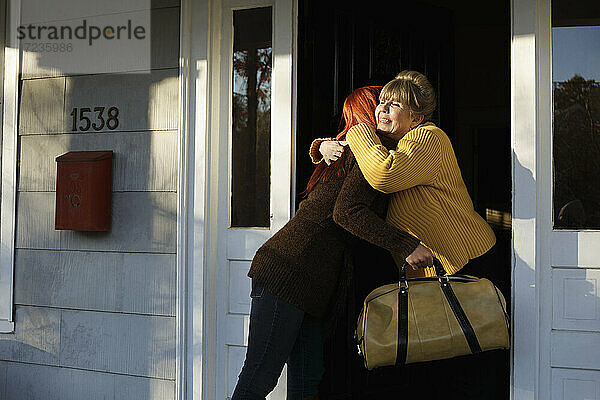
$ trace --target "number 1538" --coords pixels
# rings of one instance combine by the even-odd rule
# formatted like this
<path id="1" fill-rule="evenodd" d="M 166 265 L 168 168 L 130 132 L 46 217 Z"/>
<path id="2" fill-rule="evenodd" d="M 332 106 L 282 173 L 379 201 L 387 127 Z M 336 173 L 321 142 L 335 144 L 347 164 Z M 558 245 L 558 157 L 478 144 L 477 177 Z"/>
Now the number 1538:
<path id="1" fill-rule="evenodd" d="M 119 109 L 113 106 L 109 108 L 97 106 L 92 109 L 91 107 L 73 108 L 71 113 L 72 119 L 72 131 L 89 131 L 91 127 L 94 131 L 102 131 L 105 127 L 110 130 L 115 130 L 119 125 Z"/>

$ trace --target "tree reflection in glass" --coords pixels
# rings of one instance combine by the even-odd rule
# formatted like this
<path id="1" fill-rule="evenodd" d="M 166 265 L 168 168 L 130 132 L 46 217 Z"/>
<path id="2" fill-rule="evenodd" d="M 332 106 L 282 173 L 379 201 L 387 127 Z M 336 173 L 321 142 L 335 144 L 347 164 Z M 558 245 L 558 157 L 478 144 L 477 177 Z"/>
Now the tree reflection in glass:
<path id="1" fill-rule="evenodd" d="M 271 111 L 272 48 L 271 39 L 271 7 L 234 11 L 234 33 L 232 113 L 232 178 L 231 227 L 270 227 L 270 157 Z"/>
<path id="2" fill-rule="evenodd" d="M 600 28 L 600 14 L 596 15 L 596 11 L 586 9 L 582 3 L 578 8 L 563 0 L 553 0 L 553 23 L 552 34 L 553 56 L 552 64 L 553 70 L 553 213 L 555 229 L 600 229 L 600 186 L 598 182 L 600 171 Z"/>
<path id="3" fill-rule="evenodd" d="M 600 186 L 598 182 L 600 171 L 600 83 L 593 80 L 586 80 L 580 76 L 577 75 L 565 82 L 555 82 L 553 90 L 554 98 L 554 140 L 553 144 L 554 168 L 554 198 L 555 228 L 600 228 Z"/>

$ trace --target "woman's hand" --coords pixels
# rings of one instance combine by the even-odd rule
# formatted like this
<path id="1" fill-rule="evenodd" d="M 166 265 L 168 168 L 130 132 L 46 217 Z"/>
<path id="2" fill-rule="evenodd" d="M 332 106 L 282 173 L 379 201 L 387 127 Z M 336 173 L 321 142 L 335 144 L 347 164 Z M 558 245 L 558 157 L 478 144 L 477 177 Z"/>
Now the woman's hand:
<path id="1" fill-rule="evenodd" d="M 321 143 L 319 147 L 319 151 L 323 157 L 323 161 L 328 165 L 337 160 L 342 154 L 344 150 L 344 146 L 348 145 L 346 141 L 326 140 Z"/>
<path id="2" fill-rule="evenodd" d="M 433 266 L 433 254 L 431 250 L 421 244 L 420 243 L 417 247 L 405 260 L 415 271 L 418 268 L 424 268 L 429 266 Z"/>

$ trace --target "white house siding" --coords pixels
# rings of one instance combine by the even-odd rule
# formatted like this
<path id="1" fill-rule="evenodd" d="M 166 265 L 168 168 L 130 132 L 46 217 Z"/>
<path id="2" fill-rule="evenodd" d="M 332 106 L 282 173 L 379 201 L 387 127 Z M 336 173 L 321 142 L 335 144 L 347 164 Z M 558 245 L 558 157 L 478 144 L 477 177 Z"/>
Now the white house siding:
<path id="1" fill-rule="evenodd" d="M 55 399 L 173 399 L 175 395 L 176 314 L 176 242 L 178 155 L 178 98 L 179 0 L 154 0 L 151 13 L 151 71 L 140 75 L 125 71 L 107 74 L 67 76 L 50 67 L 38 68 L 28 57 L 24 58 L 20 103 L 18 181 L 14 291 L 15 311 L 15 333 L 0 335 L 0 400 Z M 56 157 L 70 150 L 114 150 L 111 232 L 54 231 Z M 73 107 L 117 106 L 120 110 L 118 129 L 89 133 L 71 133 L 71 111 Z"/>

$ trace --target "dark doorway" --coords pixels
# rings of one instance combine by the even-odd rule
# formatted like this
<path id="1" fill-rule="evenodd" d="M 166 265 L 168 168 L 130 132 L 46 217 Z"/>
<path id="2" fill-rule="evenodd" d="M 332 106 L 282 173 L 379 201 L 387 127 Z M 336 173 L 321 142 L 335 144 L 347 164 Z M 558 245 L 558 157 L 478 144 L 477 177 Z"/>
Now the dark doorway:
<path id="1" fill-rule="evenodd" d="M 505 0 L 486 2 L 484 11 L 481 2 L 455 0 L 451 1 L 432 0 L 424 2 L 387 2 L 353 8 L 345 1 L 299 1 L 297 152 L 297 194 L 303 191 L 313 168 L 307 154 L 309 145 L 314 138 L 335 136 L 339 127 L 341 107 L 346 96 L 355 88 L 376 84 L 383 85 L 404 69 L 418 70 L 428 76 L 437 92 L 439 104 L 434 120 L 450 137 L 475 208 L 490 224 L 496 233 L 497 243 L 489 253 L 464 267 L 469 273 L 492 280 L 510 302 L 510 221 L 511 199 L 510 132 L 510 3 Z M 388 254 L 363 242 L 354 252 L 355 285 L 349 292 L 347 318 L 339 322 L 335 335 L 326 342 L 326 373 L 319 390 L 323 399 L 360 399 L 403 398 L 414 394 L 424 399 L 450 398 L 473 399 L 508 399 L 510 366 L 508 351 L 493 351 L 477 356 L 413 365 L 402 368 L 389 367 L 368 372 L 364 369 L 351 334 L 364 296 L 374 287 L 395 280 L 398 274 Z"/>

